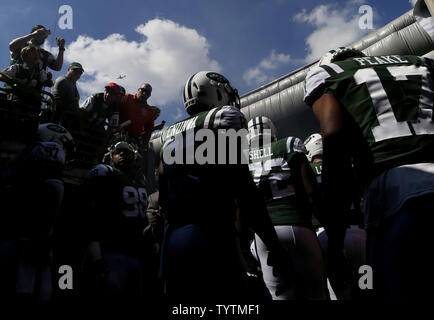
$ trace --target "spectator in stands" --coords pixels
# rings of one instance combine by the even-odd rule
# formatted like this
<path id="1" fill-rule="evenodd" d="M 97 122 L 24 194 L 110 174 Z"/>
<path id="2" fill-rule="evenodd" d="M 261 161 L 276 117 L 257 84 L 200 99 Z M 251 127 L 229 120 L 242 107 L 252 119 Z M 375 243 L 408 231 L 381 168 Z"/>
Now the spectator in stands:
<path id="1" fill-rule="evenodd" d="M 122 97 L 125 96 L 126 92 L 125 88 L 121 86 L 119 86 L 120 88 L 120 94 Z"/>
<path id="2" fill-rule="evenodd" d="M 103 130 L 107 122 L 109 127 L 117 127 L 119 124 L 119 114 L 118 110 L 119 104 L 121 97 L 121 90 L 120 86 L 113 82 L 108 84 L 105 88 L 104 92 L 96 93 L 89 97 L 81 104 L 80 109 L 87 111 L 87 117 L 86 117 L 90 124 L 98 128 L 99 129 Z"/>
<path id="3" fill-rule="evenodd" d="M 121 88 L 118 84 L 111 82 L 105 88 L 104 92 L 94 94 L 85 100 L 80 107 L 80 109 L 85 111 L 88 124 L 97 131 L 103 133 L 102 142 L 98 151 L 99 155 L 103 152 L 109 137 L 112 135 L 113 131 L 119 127 L 119 105 L 121 98 Z"/>
<path id="4" fill-rule="evenodd" d="M 163 128 L 164 122 L 154 126 L 154 122 L 158 117 L 160 113 L 160 109 L 154 106 L 150 106 L 147 101 L 150 97 L 153 89 L 149 83 L 143 83 L 135 95 L 127 94 L 122 98 L 120 105 L 120 124 L 130 121 L 130 123 L 123 128 L 129 135 L 139 146 L 139 152 L 141 156 L 141 167 L 147 180 L 147 190 L 151 192 L 155 191 L 155 173 L 153 154 L 152 152 L 148 152 L 148 146 L 151 135 L 154 130 L 158 130 Z"/>
<path id="5" fill-rule="evenodd" d="M 69 114 L 79 112 L 79 102 L 80 96 L 76 86 L 76 83 L 84 72 L 84 70 L 81 64 L 77 62 L 72 62 L 68 69 L 67 74 L 56 79 L 52 92 L 54 96 L 56 107 L 54 118 L 56 122 L 64 123 L 64 126 L 68 127 L 70 125 L 68 117 L 65 117 L 65 111 Z"/>
<path id="6" fill-rule="evenodd" d="M 57 58 L 56 58 L 49 52 L 41 48 L 40 47 L 51 32 L 50 30 L 41 25 L 36 25 L 31 28 L 30 34 L 17 38 L 13 40 L 9 43 L 9 47 L 11 55 L 11 65 L 23 63 L 21 52 L 22 48 L 30 44 L 31 45 L 37 47 L 39 50 L 40 60 L 39 65 L 39 69 L 46 71 L 47 67 L 55 71 L 59 71 L 62 69 L 63 61 L 63 57 L 65 49 L 65 39 L 58 37 L 56 40 L 59 50 Z"/>
<path id="7" fill-rule="evenodd" d="M 122 98 L 120 106 L 120 123 L 130 120 L 131 122 L 129 125 L 125 126 L 125 130 L 132 136 L 142 143 L 140 144 L 146 147 L 152 132 L 161 129 L 165 124 L 154 125 L 154 122 L 158 117 L 160 113 L 160 109 L 154 106 L 150 106 L 146 101 L 151 97 L 152 89 L 150 83 L 143 83 L 142 85 L 134 95 L 126 93 L 124 97 Z"/>
<path id="8" fill-rule="evenodd" d="M 40 92 L 44 86 L 52 86 L 52 82 L 44 70 L 40 70 L 39 67 L 40 57 L 38 48 L 34 46 L 26 46 L 21 49 L 21 57 L 22 63 L 12 65 L 1 72 L 4 74 L 0 74 L 0 80 L 1 80 L 7 83 L 7 87 L 11 88 L 12 84 L 18 84 L 21 88 L 16 89 L 14 94 L 10 94 L 8 98 L 13 101 L 19 104 L 18 109 L 29 109 L 24 106 L 35 107 L 35 112 L 39 114 L 39 110 L 41 102 L 41 97 Z"/>

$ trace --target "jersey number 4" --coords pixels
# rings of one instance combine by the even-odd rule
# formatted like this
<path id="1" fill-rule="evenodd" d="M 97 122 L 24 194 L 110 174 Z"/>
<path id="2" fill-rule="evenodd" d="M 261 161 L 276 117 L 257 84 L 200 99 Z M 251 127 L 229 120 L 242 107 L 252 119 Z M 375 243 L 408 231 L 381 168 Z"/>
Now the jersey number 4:
<path id="1" fill-rule="evenodd" d="M 396 66 L 388 67 L 387 69 L 394 79 L 394 81 L 408 81 L 407 76 L 421 76 L 421 92 L 419 100 L 417 120 L 410 121 L 397 121 L 390 102 L 377 72 L 372 68 L 360 69 L 354 74 L 354 78 L 357 84 L 366 84 L 375 109 L 379 125 L 372 128 L 372 133 L 376 142 L 394 138 L 403 137 L 414 135 L 434 134 L 434 124 L 432 120 L 433 112 L 433 99 L 432 80 L 431 75 L 426 67 L 422 66 L 408 65 L 410 66 Z"/>

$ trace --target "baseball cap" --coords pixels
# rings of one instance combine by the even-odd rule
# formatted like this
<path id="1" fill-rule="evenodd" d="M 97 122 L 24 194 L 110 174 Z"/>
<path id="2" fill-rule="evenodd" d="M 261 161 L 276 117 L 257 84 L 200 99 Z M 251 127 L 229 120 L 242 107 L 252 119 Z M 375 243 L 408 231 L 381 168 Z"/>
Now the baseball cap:
<path id="1" fill-rule="evenodd" d="M 77 62 L 73 62 L 69 65 L 69 69 L 74 70 L 74 69 L 78 69 L 82 70 L 83 73 L 84 71 L 84 70 L 81 64 Z"/>
<path id="2" fill-rule="evenodd" d="M 106 86 L 105 87 L 106 89 L 111 90 L 117 94 L 120 94 L 121 90 L 121 87 L 117 84 L 112 82 L 110 83 Z"/>

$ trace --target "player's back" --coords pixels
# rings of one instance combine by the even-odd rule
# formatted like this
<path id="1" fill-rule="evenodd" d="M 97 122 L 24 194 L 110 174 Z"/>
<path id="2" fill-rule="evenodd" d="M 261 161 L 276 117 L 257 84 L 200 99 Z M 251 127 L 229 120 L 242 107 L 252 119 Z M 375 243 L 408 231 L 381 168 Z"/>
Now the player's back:
<path id="1" fill-rule="evenodd" d="M 434 62 L 430 59 L 420 57 L 391 55 L 387 56 L 356 57 L 315 67 L 309 73 L 306 79 L 306 89 L 305 100 L 308 104 L 312 104 L 324 93 L 333 94 L 345 109 L 346 126 L 356 130 L 356 134 L 364 143 L 357 146 L 344 146 L 348 148 L 353 148 L 359 153 L 363 150 L 370 154 L 366 157 L 372 162 L 374 176 L 387 169 L 406 164 L 434 161 L 434 134 L 433 111 L 433 72 Z"/>
<path id="2" fill-rule="evenodd" d="M 252 144 L 249 150 L 249 168 L 255 183 L 258 187 L 266 202 L 268 211 L 274 225 L 302 225 L 311 228 L 311 209 L 307 195 L 302 184 L 300 164 L 298 157 L 305 157 L 305 148 L 303 143 L 299 138 L 293 137 L 287 137 L 263 146 L 255 146 Z"/>
<path id="3" fill-rule="evenodd" d="M 164 144 L 162 152 L 163 167 L 168 188 L 167 192 L 160 193 L 160 200 L 166 208 L 167 220 L 173 224 L 202 223 L 207 225 L 220 223 L 225 224 L 235 219 L 236 206 L 234 200 L 240 191 L 238 187 L 240 174 L 240 170 L 246 172 L 248 177 L 248 169 L 247 164 L 241 164 L 241 147 L 235 147 L 238 158 L 236 162 L 232 164 L 227 161 L 230 151 L 223 159 L 218 156 L 224 151 L 218 142 L 219 137 L 218 129 L 231 129 L 238 130 L 244 128 L 246 124 L 244 116 L 236 107 L 226 106 L 199 113 L 193 117 L 175 124 L 168 128 L 163 138 Z M 176 158 L 171 162 L 169 158 L 177 152 L 181 152 L 181 158 Z M 205 150 L 204 143 L 210 143 L 210 139 L 215 141 L 214 146 L 209 144 L 210 148 Z M 202 132 L 211 135 L 203 140 L 198 138 Z M 198 158 L 203 157 L 204 163 Z M 168 199 L 163 198 L 165 193 Z"/>

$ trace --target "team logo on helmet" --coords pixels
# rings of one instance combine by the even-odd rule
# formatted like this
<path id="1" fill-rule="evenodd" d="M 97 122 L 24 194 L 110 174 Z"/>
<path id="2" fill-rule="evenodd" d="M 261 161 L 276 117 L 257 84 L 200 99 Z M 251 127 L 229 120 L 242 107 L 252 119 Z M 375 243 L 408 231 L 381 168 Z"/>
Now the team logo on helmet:
<path id="1" fill-rule="evenodd" d="M 228 79 L 219 73 L 211 71 L 200 71 L 189 78 L 184 86 L 183 99 L 184 105 L 186 110 L 189 115 L 195 115 L 200 112 L 211 110 L 212 108 L 230 105 L 240 108 L 240 99 L 236 88 L 232 87 Z"/>
<path id="2" fill-rule="evenodd" d="M 229 81 L 222 75 L 218 73 L 213 72 L 209 72 L 205 75 L 212 80 L 217 81 L 215 82 L 225 83 L 229 83 Z"/>

